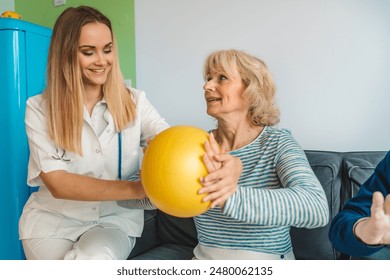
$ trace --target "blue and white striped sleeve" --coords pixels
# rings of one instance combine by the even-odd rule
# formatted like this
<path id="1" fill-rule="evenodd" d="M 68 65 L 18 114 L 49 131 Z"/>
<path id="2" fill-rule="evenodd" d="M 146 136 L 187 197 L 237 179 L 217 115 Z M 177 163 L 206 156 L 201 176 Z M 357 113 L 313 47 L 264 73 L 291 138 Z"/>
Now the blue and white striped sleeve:
<path id="1" fill-rule="evenodd" d="M 313 172 L 302 149 L 288 132 L 284 132 L 279 136 L 276 154 L 274 159 L 275 167 L 275 171 L 280 181 L 281 188 L 270 188 L 264 187 L 260 188 L 252 187 L 238 187 L 237 191 L 227 200 L 223 210 L 225 214 L 237 220 L 264 225 L 271 225 L 290 226 L 312 228 L 325 226 L 329 221 L 329 210 L 326 197 L 323 188 Z"/>
<path id="2" fill-rule="evenodd" d="M 117 204 L 123 208 L 134 209 L 153 210 L 157 208 L 155 206 L 147 197 L 143 199 L 135 199 L 121 200 L 117 201 Z M 131 181 L 136 181 L 140 180 L 139 172 L 129 177 L 128 180 Z"/>

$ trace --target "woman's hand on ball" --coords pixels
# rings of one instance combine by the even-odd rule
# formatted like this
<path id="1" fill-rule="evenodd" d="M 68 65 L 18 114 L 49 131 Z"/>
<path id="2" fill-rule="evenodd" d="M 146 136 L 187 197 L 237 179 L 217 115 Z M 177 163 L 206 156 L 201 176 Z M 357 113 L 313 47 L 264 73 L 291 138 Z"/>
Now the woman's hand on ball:
<path id="1" fill-rule="evenodd" d="M 199 194 L 208 193 L 203 199 L 203 201 L 211 201 L 211 207 L 219 206 L 223 208 L 227 199 L 236 191 L 238 180 L 242 171 L 242 164 L 241 160 L 221 151 L 212 134 L 210 134 L 210 139 L 205 144 L 205 148 L 206 152 L 203 159 L 209 174 L 201 179 L 201 181 L 203 188 L 199 190 Z"/>
<path id="2" fill-rule="evenodd" d="M 222 163 L 215 160 L 213 156 L 223 153 L 215 139 L 213 133 L 209 133 L 209 140 L 206 141 L 204 145 L 205 149 L 205 153 L 203 157 L 203 160 L 208 171 L 210 173 L 222 167 Z"/>

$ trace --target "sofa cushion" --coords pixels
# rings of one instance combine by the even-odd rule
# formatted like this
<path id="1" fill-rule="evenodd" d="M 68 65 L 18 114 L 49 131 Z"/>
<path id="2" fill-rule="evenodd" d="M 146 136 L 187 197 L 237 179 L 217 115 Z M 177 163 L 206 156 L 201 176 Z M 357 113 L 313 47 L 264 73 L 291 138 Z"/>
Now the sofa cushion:
<path id="1" fill-rule="evenodd" d="M 347 200 L 357 194 L 360 188 L 360 185 L 364 183 L 373 173 L 378 163 L 386 156 L 386 152 L 349 152 L 343 154 L 343 167 L 344 171 L 343 180 L 344 188 L 343 186 L 342 201 L 342 207 Z"/>
<path id="2" fill-rule="evenodd" d="M 330 213 L 330 217 L 333 218 L 338 212 L 340 208 L 340 195 L 342 180 L 342 175 L 341 171 L 342 163 L 342 157 L 340 153 L 334 152 L 312 151 L 305 151 L 307 157 L 311 167 L 322 186 L 325 192 L 328 202 Z"/>
<path id="3" fill-rule="evenodd" d="M 340 154 L 335 152 L 311 151 L 305 151 L 307 157 L 312 169 L 323 187 L 327 198 L 331 218 L 333 218 L 337 213 L 340 207 L 341 171 L 342 158 Z M 332 245 L 328 238 L 328 234 L 330 223 L 324 227 L 312 229 L 299 228 L 291 227 L 291 235 L 294 252 L 296 259 L 318 259 L 322 260 L 338 258 L 339 253 L 334 250 Z"/>
<path id="4" fill-rule="evenodd" d="M 180 218 L 169 215 L 159 210 L 158 214 L 157 233 L 159 241 L 165 244 L 178 244 L 194 248 L 198 244 L 196 230 L 194 222 L 192 218 Z"/>
<path id="5" fill-rule="evenodd" d="M 191 260 L 193 256 L 193 247 L 189 246 L 174 244 L 161 244 L 150 250 L 141 255 L 139 255 L 133 258 L 135 260 Z"/>

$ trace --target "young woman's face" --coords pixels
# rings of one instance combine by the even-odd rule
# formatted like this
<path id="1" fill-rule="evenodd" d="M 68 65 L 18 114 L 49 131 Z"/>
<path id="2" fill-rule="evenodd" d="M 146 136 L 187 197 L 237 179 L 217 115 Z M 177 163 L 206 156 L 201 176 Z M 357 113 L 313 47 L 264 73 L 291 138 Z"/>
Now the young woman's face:
<path id="1" fill-rule="evenodd" d="M 226 116 L 238 113 L 241 115 L 246 116 L 248 108 L 243 95 L 245 87 L 241 77 L 237 69 L 233 68 L 229 73 L 221 72 L 223 71 L 212 72 L 207 74 L 207 80 L 203 87 L 205 91 L 205 98 L 207 106 L 207 114 L 216 118 L 223 118 Z"/>
<path id="2" fill-rule="evenodd" d="M 113 58 L 113 54 L 112 47 L 113 43 L 110 29 L 105 24 L 99 23 L 89 23 L 82 27 L 79 42 L 79 50 L 78 55 L 84 83 L 85 85 L 94 86 L 101 86 L 106 82 L 108 74 L 111 70 Z"/>

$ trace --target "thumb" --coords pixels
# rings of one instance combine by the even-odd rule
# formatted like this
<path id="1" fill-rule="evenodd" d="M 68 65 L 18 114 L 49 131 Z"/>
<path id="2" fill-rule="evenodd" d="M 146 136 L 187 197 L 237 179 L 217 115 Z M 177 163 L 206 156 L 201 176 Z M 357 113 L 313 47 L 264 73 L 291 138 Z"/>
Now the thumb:
<path id="1" fill-rule="evenodd" d="M 377 213 L 381 211 L 383 211 L 384 203 L 384 198 L 381 192 L 375 191 L 377 192 L 374 192 L 372 200 L 371 212 L 371 216 L 373 216 Z"/>
<path id="2" fill-rule="evenodd" d="M 385 213 L 386 215 L 390 215 L 390 195 L 387 195 L 385 199 L 384 206 Z"/>

